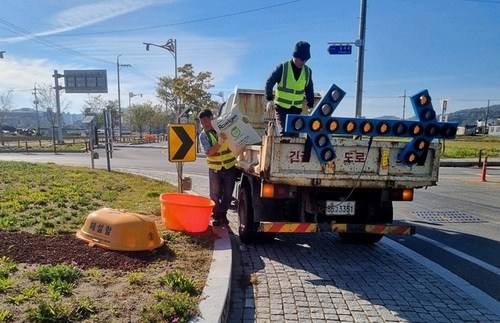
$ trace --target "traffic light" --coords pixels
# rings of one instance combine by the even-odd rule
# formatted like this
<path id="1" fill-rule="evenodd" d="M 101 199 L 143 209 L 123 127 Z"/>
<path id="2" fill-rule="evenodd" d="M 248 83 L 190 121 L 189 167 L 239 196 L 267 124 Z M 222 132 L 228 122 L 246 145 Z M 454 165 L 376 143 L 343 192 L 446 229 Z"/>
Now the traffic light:
<path id="1" fill-rule="evenodd" d="M 336 157 L 334 148 L 330 139 L 334 135 L 361 135 L 373 137 L 379 136 L 392 137 L 411 137 L 412 139 L 399 154 L 399 160 L 410 167 L 418 162 L 422 155 L 427 152 L 432 139 L 451 139 L 455 137 L 457 128 L 457 123 L 437 122 L 435 112 L 432 106 L 432 101 L 427 90 L 421 91 L 410 98 L 417 118 L 417 121 L 402 120 L 367 119 L 359 118 L 332 117 L 333 113 L 346 93 L 334 84 L 333 84 L 309 115 L 287 115 L 284 131 L 292 133 L 306 133 L 310 138 L 314 149 L 321 164 L 325 164 L 331 161 Z"/>

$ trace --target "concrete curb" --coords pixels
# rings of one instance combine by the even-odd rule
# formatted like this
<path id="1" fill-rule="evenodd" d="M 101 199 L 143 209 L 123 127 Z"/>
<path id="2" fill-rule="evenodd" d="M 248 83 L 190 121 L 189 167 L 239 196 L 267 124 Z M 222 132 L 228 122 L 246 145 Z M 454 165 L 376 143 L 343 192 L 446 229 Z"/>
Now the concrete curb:
<path id="1" fill-rule="evenodd" d="M 212 261 L 204 288 L 203 289 L 199 306 L 201 316 L 193 318 L 190 322 L 211 322 L 225 323 L 227 319 L 230 305 L 230 299 L 232 272 L 232 245 L 229 236 L 229 226 L 210 226 L 212 232 L 219 237 L 214 241 Z M 186 194 L 198 195 L 196 193 L 187 191 Z"/>
<path id="2" fill-rule="evenodd" d="M 205 286 L 201 295 L 202 300 L 199 305 L 201 316 L 190 321 L 195 322 L 226 322 L 228 314 L 230 302 L 230 292 L 232 269 L 232 250 L 227 227 L 212 227 L 212 231 L 220 237 L 214 243 L 212 262 Z"/>
<path id="3" fill-rule="evenodd" d="M 484 158 L 480 163 L 478 160 L 462 160 L 458 159 L 448 160 L 445 159 L 440 161 L 440 167 L 482 167 L 482 163 L 484 162 Z M 492 160 L 488 160 L 487 162 L 487 166 L 500 166 L 500 161 L 496 160 L 498 159 L 494 159 Z"/>

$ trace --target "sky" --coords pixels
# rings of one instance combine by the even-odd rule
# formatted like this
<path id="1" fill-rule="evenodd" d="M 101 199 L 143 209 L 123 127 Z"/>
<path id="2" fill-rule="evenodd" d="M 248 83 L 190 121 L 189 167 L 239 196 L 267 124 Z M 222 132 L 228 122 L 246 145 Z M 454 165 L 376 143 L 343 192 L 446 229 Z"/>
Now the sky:
<path id="1" fill-rule="evenodd" d="M 174 38 L 177 44 L 177 65 L 192 64 L 195 73 L 208 71 L 212 73 L 213 99 L 221 102 L 220 91 L 226 99 L 237 88 L 262 90 L 270 73 L 278 64 L 291 58 L 295 43 L 303 39 L 311 44 L 311 58 L 306 64 L 312 69 L 315 92 L 323 93 L 334 83 L 347 93 L 334 114 L 338 116 L 355 116 L 355 107 L 358 48 L 353 45 L 351 55 L 329 55 L 328 44 L 354 42 L 359 38 L 360 12 L 361 1 L 351 0 L 94 0 L 2 0 L 0 4 L 0 51 L 6 51 L 0 59 L 0 94 L 13 90 L 13 108 L 33 107 L 35 84 L 54 84 L 53 71 L 103 69 L 107 71 L 108 93 L 99 94 L 105 100 L 116 100 L 118 96 L 118 69 L 120 78 L 120 106 L 150 101 L 157 104 L 156 91 L 158 77 L 175 75 L 175 56 L 163 48 L 152 46 L 147 52 L 145 42 L 161 45 Z M 410 101 L 404 95 L 410 96 L 423 89 L 428 89 L 436 112 L 440 113 L 440 100 L 449 99 L 447 113 L 464 109 L 485 107 L 500 104 L 500 0 L 367 0 L 362 103 L 362 115 L 369 118 L 383 116 L 410 117 L 414 115 Z M 67 94 L 62 95 L 71 104 L 66 112 L 79 113 L 90 94 Z"/>

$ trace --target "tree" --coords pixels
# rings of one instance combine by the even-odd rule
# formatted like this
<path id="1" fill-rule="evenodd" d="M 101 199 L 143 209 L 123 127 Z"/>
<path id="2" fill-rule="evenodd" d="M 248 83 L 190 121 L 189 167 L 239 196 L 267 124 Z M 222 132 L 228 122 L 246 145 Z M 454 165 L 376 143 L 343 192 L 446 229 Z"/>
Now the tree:
<path id="1" fill-rule="evenodd" d="M 13 89 L 11 89 L 4 93 L 0 94 L 0 139 L 2 146 L 6 143 L 4 143 L 3 130 L 3 125 L 5 125 L 6 118 L 10 111 L 12 107 Z"/>
<path id="2" fill-rule="evenodd" d="M 169 120 L 167 112 L 163 111 L 162 112 L 161 106 L 157 105 L 156 104 L 153 108 L 154 110 L 154 114 L 152 118 L 151 119 L 150 125 L 151 129 L 155 129 L 156 130 L 159 135 L 161 131 L 163 128 L 164 130 L 169 121 L 167 120 Z"/>
<path id="3" fill-rule="evenodd" d="M 104 124 L 104 120 L 102 111 L 106 108 L 106 102 L 102 99 L 100 95 L 93 96 L 89 95 L 87 99 L 88 100 L 84 100 L 84 104 L 82 108 L 81 113 L 85 115 L 95 114 L 97 117 L 96 125 L 98 129 L 99 128 Z"/>
<path id="4" fill-rule="evenodd" d="M 49 84 L 40 84 L 38 100 L 40 109 L 45 112 L 45 116 L 51 125 L 52 129 L 52 136 L 54 145 L 56 144 L 55 139 L 55 129 L 59 122 L 59 118 L 62 118 L 62 112 L 66 111 L 71 103 L 64 99 L 61 93 L 60 96 L 60 107 L 61 115 L 57 113 L 56 94 L 54 88 Z"/>
<path id="5" fill-rule="evenodd" d="M 108 126 L 110 129 L 110 134 L 114 140 L 115 138 L 115 129 L 118 123 L 118 105 L 116 100 L 110 100 L 106 101 L 102 99 L 100 95 L 93 96 L 89 95 L 87 100 L 85 100 L 82 108 L 81 113 L 85 115 L 93 115 L 97 116 L 95 126 L 100 129 L 104 124 L 104 116 L 103 111 L 106 110 L 109 115 L 110 123 Z"/>
<path id="6" fill-rule="evenodd" d="M 201 72 L 196 75 L 191 64 L 186 64 L 178 69 L 178 76 L 176 79 L 171 77 L 160 77 L 158 82 L 157 91 L 157 97 L 165 106 L 171 121 L 176 123 L 182 111 L 191 106 L 194 114 L 196 115 L 203 109 L 210 109 L 215 111 L 219 104 L 211 99 L 211 94 L 207 91 L 214 86 L 209 82 L 213 81 L 211 72 Z"/>
<path id="7" fill-rule="evenodd" d="M 148 126 L 151 127 L 152 121 L 155 115 L 155 108 L 149 100 L 148 102 L 141 104 L 135 104 L 131 105 L 124 115 L 124 119 L 130 126 L 134 130 L 138 130 L 140 138 L 142 138 L 144 132 Z"/>

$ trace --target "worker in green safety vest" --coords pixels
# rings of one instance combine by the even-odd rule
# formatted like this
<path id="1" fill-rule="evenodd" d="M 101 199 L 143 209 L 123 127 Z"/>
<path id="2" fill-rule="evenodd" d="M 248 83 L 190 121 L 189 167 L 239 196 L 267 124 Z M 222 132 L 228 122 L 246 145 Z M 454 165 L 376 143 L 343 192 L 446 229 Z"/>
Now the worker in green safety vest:
<path id="1" fill-rule="evenodd" d="M 212 124 L 213 116 L 212 112 L 206 108 L 198 115 L 200 123 L 203 129 L 199 136 L 200 142 L 206 155 L 206 158 L 209 170 L 209 185 L 210 197 L 215 203 L 212 214 L 212 225 L 215 226 L 225 225 L 229 223 L 227 216 L 227 212 L 231 202 L 236 179 L 237 170 L 235 166 L 237 162 L 235 156 L 224 142 L 226 139 L 223 134 L 218 135 Z"/>
<path id="2" fill-rule="evenodd" d="M 285 122 L 287 114 L 300 114 L 302 111 L 302 103 L 305 96 L 308 108 L 312 109 L 314 104 L 314 89 L 311 69 L 305 64 L 310 58 L 310 43 L 303 41 L 299 41 L 295 46 L 291 60 L 278 64 L 266 81 L 265 89 L 267 102 L 266 107 L 266 112 L 269 113 L 274 110 L 277 128 L 280 135 L 293 136 L 298 136 L 298 134 L 284 133 Z M 273 88 L 277 84 L 276 92 L 273 95 Z"/>

